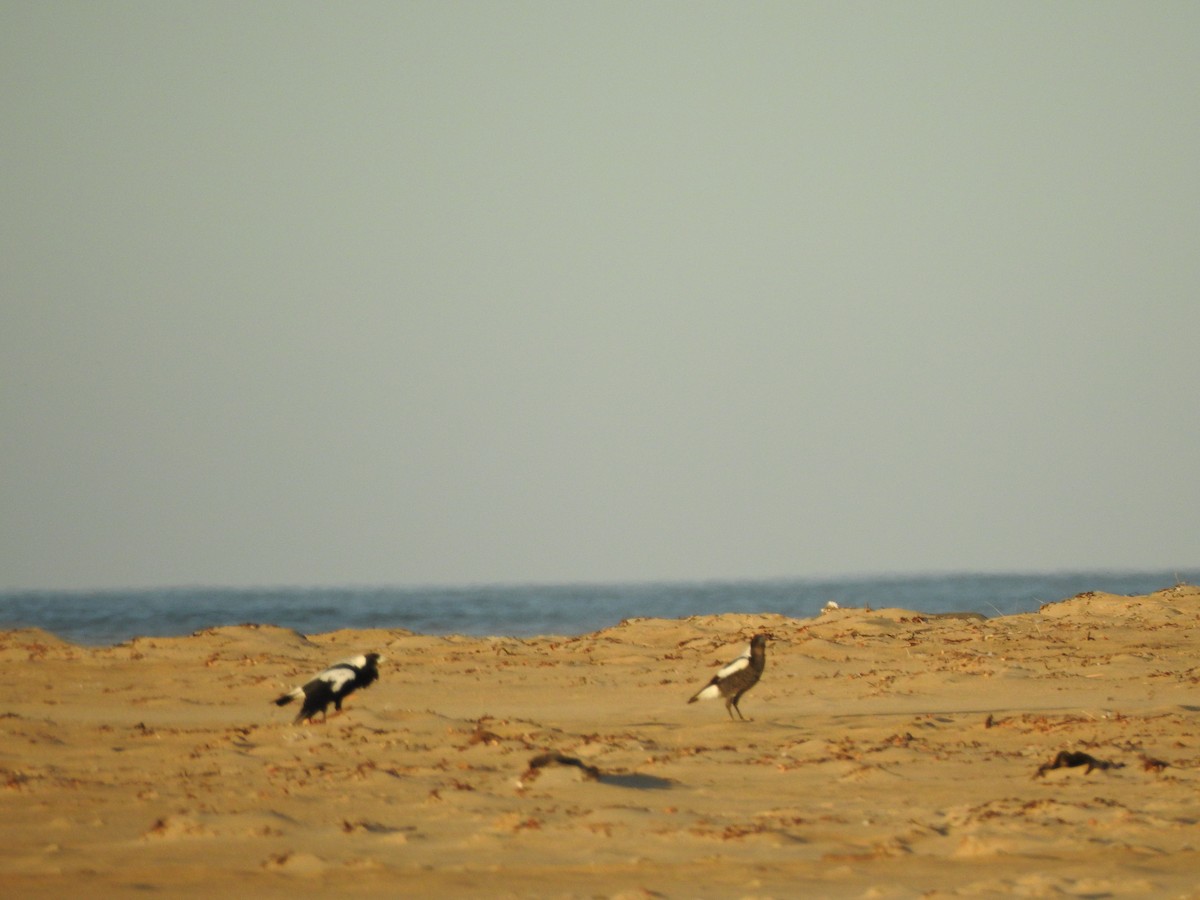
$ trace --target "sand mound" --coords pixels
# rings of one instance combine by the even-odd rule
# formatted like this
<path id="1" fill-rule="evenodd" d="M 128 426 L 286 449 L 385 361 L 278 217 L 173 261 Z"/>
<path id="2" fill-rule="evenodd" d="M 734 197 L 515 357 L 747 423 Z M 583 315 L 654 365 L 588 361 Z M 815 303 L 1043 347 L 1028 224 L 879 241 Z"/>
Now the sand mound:
<path id="1" fill-rule="evenodd" d="M 1200 857 L 1195 847 L 1200 589 L 1183 585 L 1142 598 L 1081 594 L 1027 615 L 991 618 L 925 615 L 901 609 L 837 609 L 806 620 L 767 614 L 630 620 L 587 636 L 520 638 L 415 635 L 402 630 L 341 631 L 321 636 L 250 625 L 207 629 L 189 637 L 140 639 L 110 648 L 77 647 L 32 629 L 0 633 L 0 848 L 0 889 L 7 896 L 167 894 L 202 898 L 236 890 L 260 896 L 355 894 L 367 896 L 947 896 L 986 893 L 1086 896 L 1187 895 Z M 298 725 L 272 698 L 334 659 L 371 648 L 385 654 L 381 679 L 322 724 Z M 720 703 L 687 704 L 687 698 L 761 630 L 772 635 L 764 679 L 740 703 L 749 722 L 731 721 Z M 1063 750 L 1121 764 L 1044 769 Z"/>

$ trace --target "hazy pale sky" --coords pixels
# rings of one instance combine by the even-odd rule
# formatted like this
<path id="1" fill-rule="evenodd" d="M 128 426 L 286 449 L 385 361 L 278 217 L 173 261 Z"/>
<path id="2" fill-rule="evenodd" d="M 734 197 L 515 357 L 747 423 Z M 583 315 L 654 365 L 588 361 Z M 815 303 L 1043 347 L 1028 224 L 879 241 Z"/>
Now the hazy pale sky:
<path id="1" fill-rule="evenodd" d="M 932 3 L 0 2 L 0 587 L 377 584 L 798 577 L 842 573 L 1194 566 L 1200 562 L 1200 364 L 1200 3 Z"/>

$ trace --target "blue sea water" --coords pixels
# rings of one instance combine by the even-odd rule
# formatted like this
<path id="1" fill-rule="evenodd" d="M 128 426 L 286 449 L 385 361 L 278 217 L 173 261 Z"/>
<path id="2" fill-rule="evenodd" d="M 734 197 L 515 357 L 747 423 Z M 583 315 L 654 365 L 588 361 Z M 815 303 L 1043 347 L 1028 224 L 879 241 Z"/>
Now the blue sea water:
<path id="1" fill-rule="evenodd" d="M 927 613 L 974 612 L 989 616 L 1034 612 L 1040 605 L 1092 590 L 1122 595 L 1141 595 L 1181 583 L 1200 583 L 1200 569 L 1138 572 L 1072 572 L 1037 574 L 960 574 L 725 582 L 392 588 L 177 588 L 118 591 L 27 591 L 0 593 L 0 629 L 39 627 L 77 644 L 112 645 L 137 636 L 178 636 L 209 627 L 247 623 L 279 625 L 310 635 L 339 629 L 402 628 L 425 634 L 532 636 L 541 634 L 576 635 L 598 630 L 632 617 L 676 618 L 699 614 L 776 613 L 798 618 L 814 617 L 829 600 L 845 607 L 897 607 Z"/>

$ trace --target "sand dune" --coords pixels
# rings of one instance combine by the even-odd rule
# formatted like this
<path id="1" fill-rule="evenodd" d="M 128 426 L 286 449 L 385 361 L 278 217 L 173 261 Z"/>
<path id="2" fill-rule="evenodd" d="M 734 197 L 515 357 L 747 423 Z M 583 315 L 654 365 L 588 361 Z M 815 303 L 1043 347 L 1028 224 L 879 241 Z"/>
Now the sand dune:
<path id="1" fill-rule="evenodd" d="M 269 626 L 218 627 L 185 638 L 141 638 L 110 648 L 79 647 L 33 629 L 0 633 L 0 894 L 6 897 L 131 896 L 213 897 L 229 891 L 256 896 L 722 897 L 1195 896 L 1200 847 L 1200 588 L 1180 586 L 1145 597 L 1083 595 L 1010 617 L 931 616 L 903 610 L 834 609 L 812 619 L 741 615 L 634 620 L 582 637 L 472 638 L 378 630 L 305 636 Z M 269 701 L 342 655 L 382 651 L 381 679 L 324 724 L 300 725 Z M 773 635 L 763 680 L 740 703 L 749 723 L 730 721 L 720 701 L 687 705 L 686 700 L 758 630 Z M 1065 749 L 1112 767 L 1039 769 Z"/>

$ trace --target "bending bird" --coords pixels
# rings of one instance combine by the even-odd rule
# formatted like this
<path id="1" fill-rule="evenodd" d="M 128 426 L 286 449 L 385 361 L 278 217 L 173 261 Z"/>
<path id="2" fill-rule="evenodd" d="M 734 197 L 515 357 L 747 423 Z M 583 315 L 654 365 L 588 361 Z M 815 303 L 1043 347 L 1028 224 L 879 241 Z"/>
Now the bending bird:
<path id="1" fill-rule="evenodd" d="M 379 678 L 377 665 L 383 658 L 377 653 L 372 652 L 338 661 L 312 678 L 302 686 L 283 694 L 273 701 L 277 706 L 284 706 L 295 700 L 303 700 L 301 708 L 295 719 L 295 724 L 312 719 L 319 711 L 325 721 L 328 704 L 333 703 L 337 712 L 341 712 L 343 700 L 359 688 L 366 688 Z"/>

